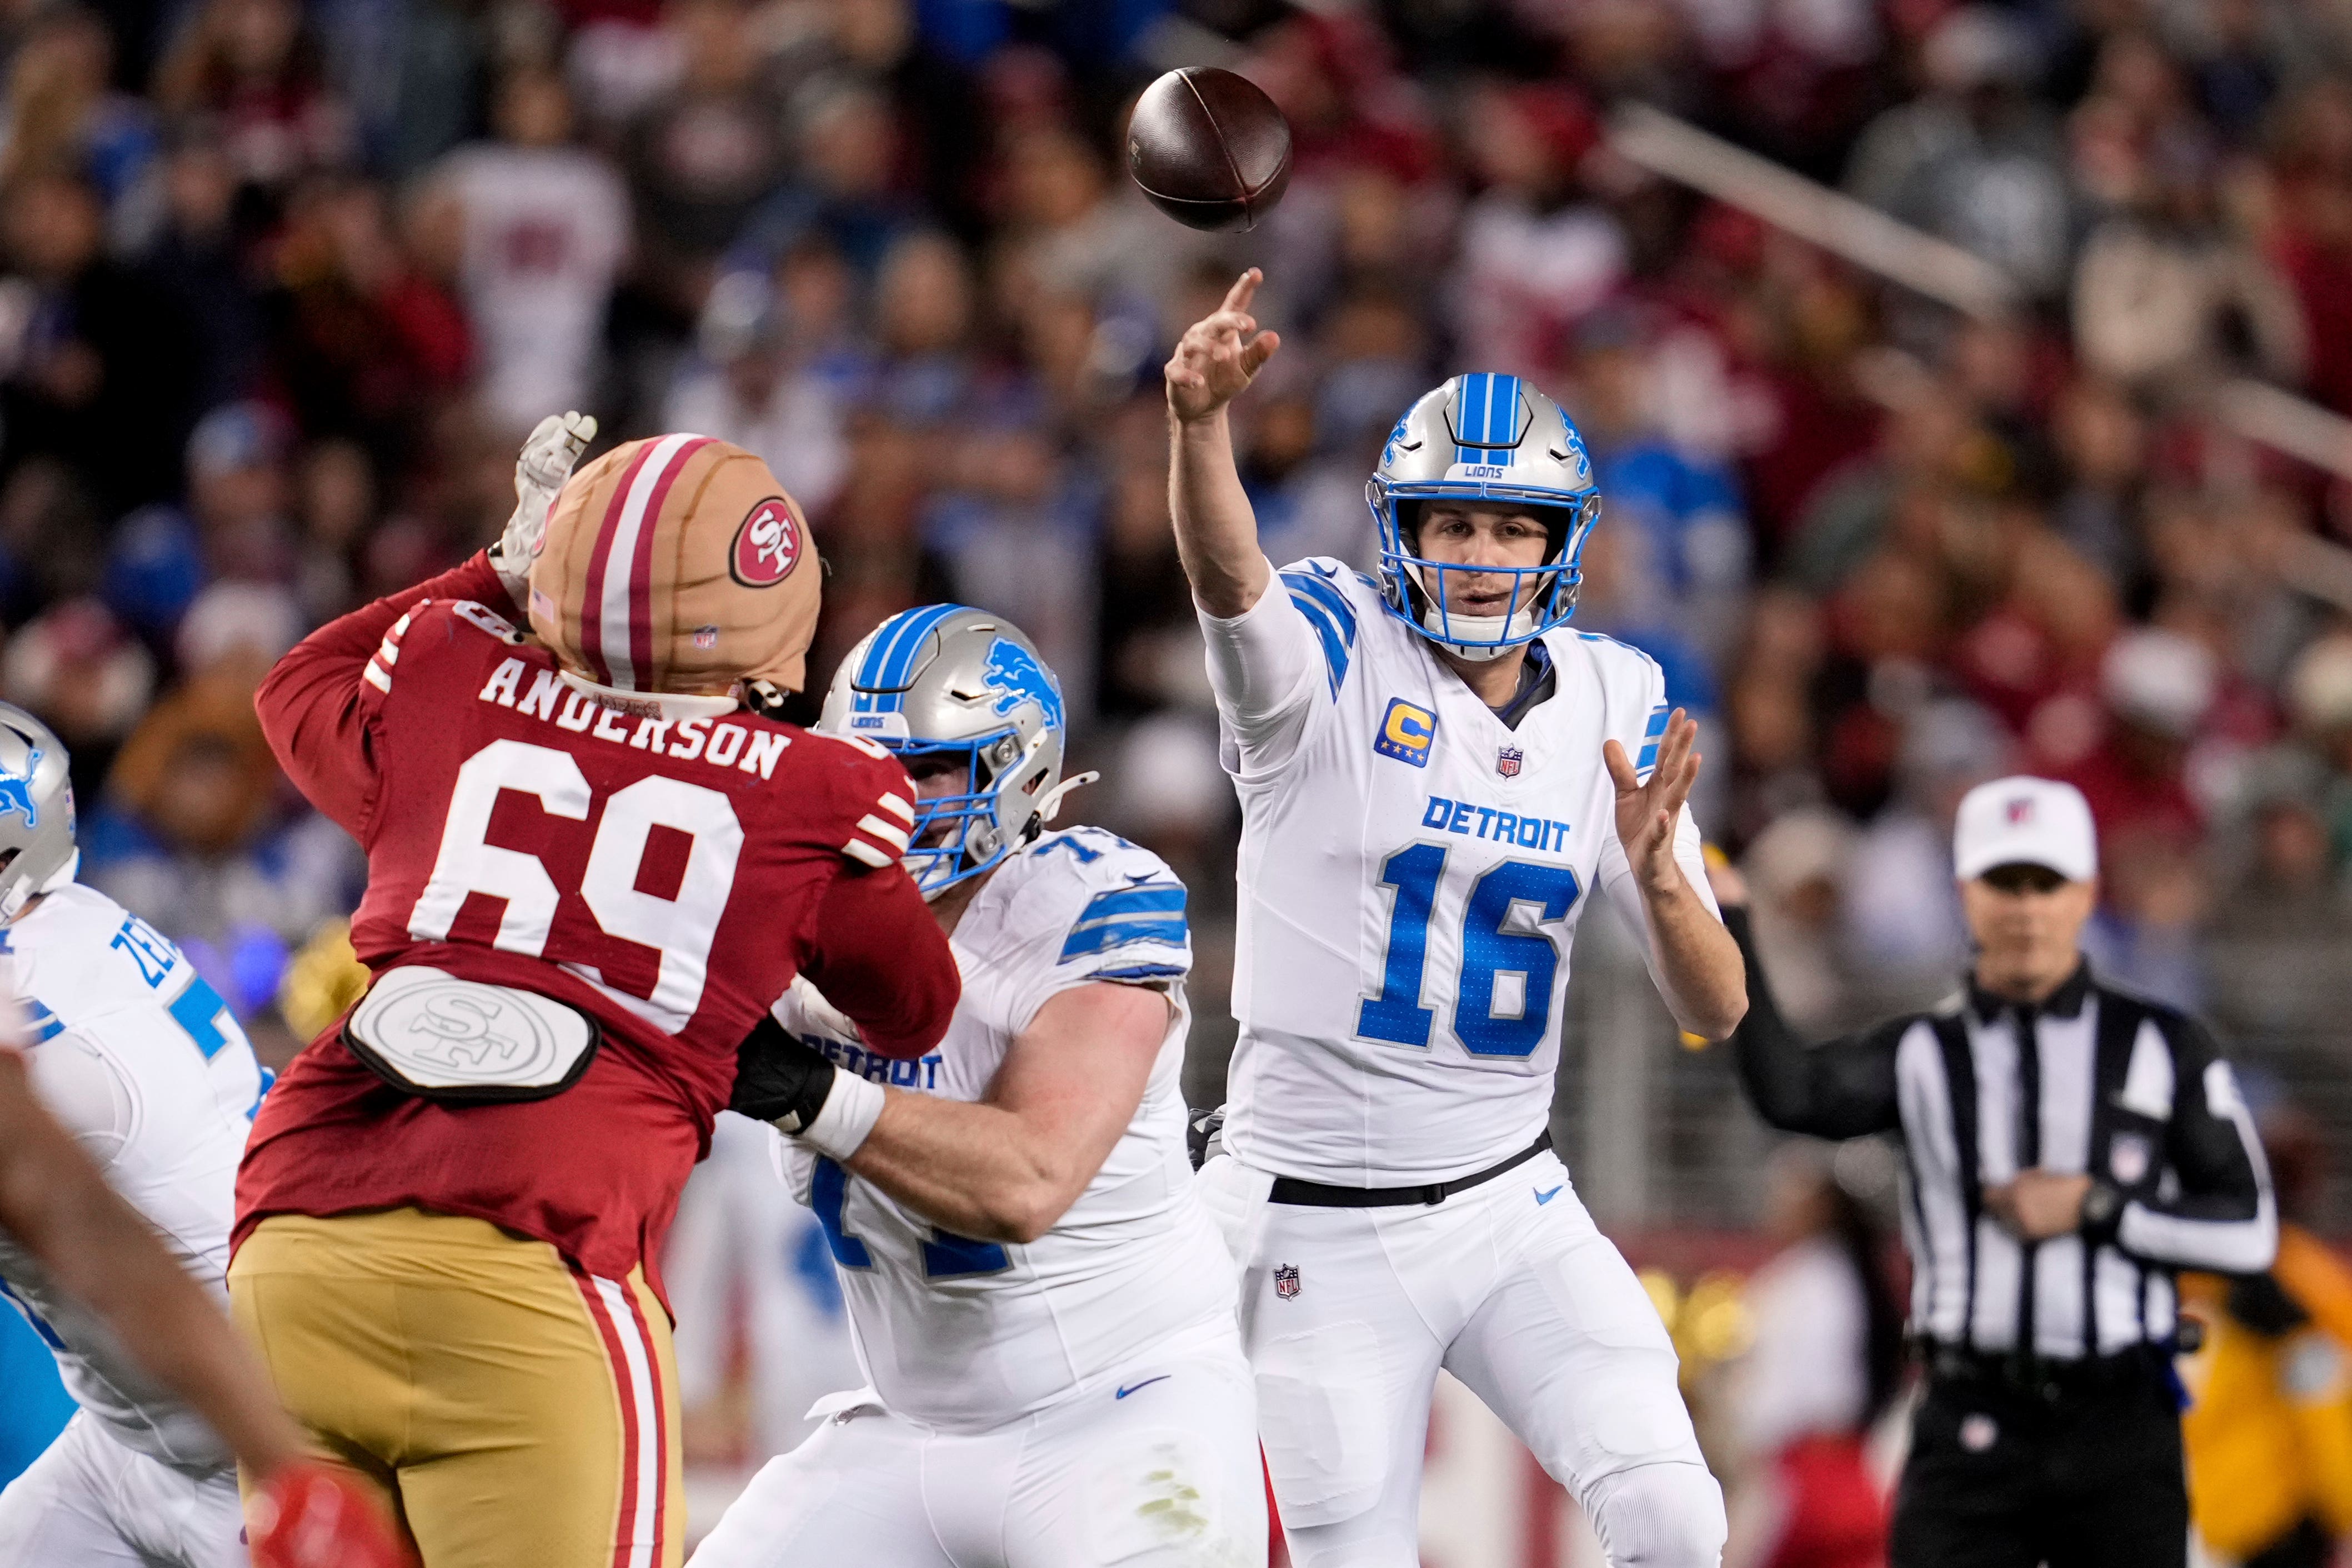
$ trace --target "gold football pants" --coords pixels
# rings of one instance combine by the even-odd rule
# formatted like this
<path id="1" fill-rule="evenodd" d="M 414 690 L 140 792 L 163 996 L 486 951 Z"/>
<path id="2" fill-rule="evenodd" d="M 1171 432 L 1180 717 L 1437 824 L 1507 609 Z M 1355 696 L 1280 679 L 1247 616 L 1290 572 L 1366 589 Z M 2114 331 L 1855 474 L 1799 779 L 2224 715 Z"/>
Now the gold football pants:
<path id="1" fill-rule="evenodd" d="M 482 1220 L 404 1208 L 323 1218 L 280 1215 L 265 1219 L 238 1250 L 228 1275 L 234 1316 L 258 1343 L 280 1397 L 327 1459 L 341 1464 L 373 1486 L 412 1536 L 426 1568 L 678 1568 L 685 1541 L 676 1383 L 667 1316 L 636 1269 L 624 1281 L 584 1274 L 545 1242 L 520 1238 Z"/>

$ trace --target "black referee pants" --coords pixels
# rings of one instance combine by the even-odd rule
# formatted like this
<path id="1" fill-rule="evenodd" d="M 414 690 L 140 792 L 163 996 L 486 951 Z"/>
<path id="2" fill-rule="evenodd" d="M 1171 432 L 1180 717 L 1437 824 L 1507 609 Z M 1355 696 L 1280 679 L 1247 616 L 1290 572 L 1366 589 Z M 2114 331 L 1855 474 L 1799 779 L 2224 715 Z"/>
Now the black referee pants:
<path id="1" fill-rule="evenodd" d="M 2179 1419 L 2172 1395 L 2152 1365 L 2148 1375 L 2045 1401 L 1992 1380 L 1934 1379 L 1915 1420 L 1911 1451 L 1900 1484 L 1891 1540 L 1891 1568 L 2185 1568 L 2188 1511 Z"/>

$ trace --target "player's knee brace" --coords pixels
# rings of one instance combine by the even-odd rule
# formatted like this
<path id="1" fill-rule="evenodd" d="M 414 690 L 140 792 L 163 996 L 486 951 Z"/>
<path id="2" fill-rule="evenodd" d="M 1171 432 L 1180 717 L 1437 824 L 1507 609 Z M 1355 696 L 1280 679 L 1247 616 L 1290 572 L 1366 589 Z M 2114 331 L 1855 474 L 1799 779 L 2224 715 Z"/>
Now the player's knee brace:
<path id="1" fill-rule="evenodd" d="M 1591 1489 L 1585 1502 L 1598 1535 L 1614 1568 L 1718 1568 L 1727 1530 L 1720 1487 L 1704 1466 L 1685 1460 L 1643 1465 L 1606 1478 Z"/>

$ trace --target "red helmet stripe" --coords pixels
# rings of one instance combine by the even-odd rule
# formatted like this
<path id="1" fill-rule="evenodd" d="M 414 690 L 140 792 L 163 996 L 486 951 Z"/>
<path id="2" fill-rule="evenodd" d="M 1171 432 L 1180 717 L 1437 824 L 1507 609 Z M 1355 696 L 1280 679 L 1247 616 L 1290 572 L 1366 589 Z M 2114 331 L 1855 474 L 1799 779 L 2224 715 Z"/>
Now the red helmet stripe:
<path id="1" fill-rule="evenodd" d="M 601 684 L 612 684 L 612 674 L 605 657 L 600 607 L 604 601 L 608 555 L 634 482 L 656 447 L 649 443 L 640 448 L 614 487 L 591 552 L 579 611 L 580 618 L 580 652 L 591 675 Z M 572 606 L 560 606 L 560 612 L 568 612 Z"/>
<path id="2" fill-rule="evenodd" d="M 697 451 L 711 444 L 711 437 L 688 437 L 663 468 L 654 485 L 642 526 L 638 528 L 632 558 L 627 617 L 629 659 L 639 685 L 648 684 L 656 672 L 652 619 L 652 566 L 656 525 L 667 506 L 671 487 Z"/>

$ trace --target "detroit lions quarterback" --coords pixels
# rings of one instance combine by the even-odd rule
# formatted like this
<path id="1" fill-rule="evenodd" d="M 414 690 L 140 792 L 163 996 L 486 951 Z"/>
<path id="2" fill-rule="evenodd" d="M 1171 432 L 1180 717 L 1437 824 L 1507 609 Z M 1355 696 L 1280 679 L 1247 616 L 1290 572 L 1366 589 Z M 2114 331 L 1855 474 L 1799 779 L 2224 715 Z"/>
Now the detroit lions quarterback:
<path id="1" fill-rule="evenodd" d="M 1057 683 L 1020 631 L 981 610 L 937 604 L 891 617 L 851 653 L 828 691 L 822 728 L 881 741 L 907 764 L 919 798 L 907 862 L 951 938 L 963 993 L 938 1052 L 909 1063 L 878 1061 L 814 990 L 800 985 L 744 1049 L 733 1108 L 806 1133 L 783 1144 L 785 1174 L 819 1216 L 836 1261 L 868 1387 L 819 1403 L 833 1418 L 800 1448 L 764 1469 L 698 1552 L 697 1568 L 779 1568 L 865 1563 L 961 1568 L 1263 1564 L 1266 1530 L 1251 1381 L 1235 1325 L 1231 1266 L 1190 1176 L 1179 1080 L 1189 1018 L 1181 985 L 1191 963 L 1184 887 L 1157 855 L 1096 828 L 1045 832 L 1064 791 L 1064 710 Z M 863 1141 L 826 1140 L 822 1106 L 848 1087 L 885 1098 Z"/>
<path id="2" fill-rule="evenodd" d="M 1572 927 L 1599 892 L 1644 935 L 1651 974 L 1684 1029 L 1721 1039 L 1745 1010 L 1741 962 L 1709 896 L 1685 800 L 1697 767 L 1694 724 L 1668 707 L 1659 666 L 1630 646 L 1570 630 L 1581 550 L 1601 507 L 1582 440 L 1557 403 L 1515 375 L 1458 375 L 1416 401 L 1396 425 L 1367 491 L 1381 540 L 1376 580 L 1318 559 L 1274 570 L 1235 470 L 1224 408 L 1279 347 L 1250 317 L 1255 268 L 1181 342 L 1167 368 L 1175 530 L 1205 635 L 1226 763 L 1243 802 L 1234 1052 L 1222 1156 L 1204 1166 L 1202 1186 L 1242 1266 L 1242 1325 L 1259 1391 L 1266 1462 L 1293 1556 L 1305 1568 L 1414 1565 L 1420 1466 L 1433 1383 L 1441 1365 L 1472 1387 L 1579 1500 L 1617 1568 L 1702 1568 L 1719 1560 L 1724 1511 L 1676 1389 L 1676 1358 L 1632 1270 L 1585 1213 L 1547 1138 Z"/>
<path id="3" fill-rule="evenodd" d="M 224 1305 L 236 1165 L 268 1079 L 226 1003 L 166 936 L 74 878 L 79 858 L 67 750 L 44 725 L 19 708 L 0 706 L 0 952 L 9 956 L 30 1017 L 27 1070 L 34 1091 L 190 1273 Z M 0 1494 L 0 1568 L 69 1563 L 239 1568 L 247 1562 L 234 1461 L 216 1434 L 142 1368 L 89 1309 L 62 1291 L 18 1243 L 0 1234 L 0 1291 L 53 1349 L 67 1385 L 81 1407 L 49 1448 Z"/>

